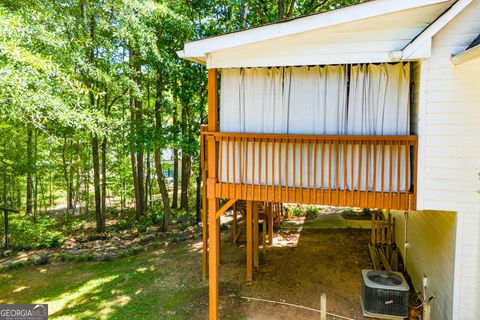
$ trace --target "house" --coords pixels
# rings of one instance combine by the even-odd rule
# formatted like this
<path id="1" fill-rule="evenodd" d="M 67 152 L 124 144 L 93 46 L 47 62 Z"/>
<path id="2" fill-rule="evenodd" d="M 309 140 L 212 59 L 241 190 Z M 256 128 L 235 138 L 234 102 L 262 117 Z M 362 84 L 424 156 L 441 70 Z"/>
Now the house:
<path id="1" fill-rule="evenodd" d="M 208 217 L 209 266 L 218 266 L 219 237 L 218 222 L 220 216 L 238 199 L 247 200 L 247 235 L 252 236 L 252 222 L 257 216 L 257 202 L 270 203 L 289 202 L 390 209 L 397 221 L 396 238 L 416 290 L 426 290 L 427 298 L 432 297 L 432 319 L 480 319 L 480 0 L 376 0 L 352 6 L 201 40 L 186 43 L 178 56 L 206 65 L 208 72 L 208 126 L 202 133 L 205 164 Z M 218 319 L 218 267 L 208 269 L 210 318 Z M 247 277 L 251 278 L 251 266 L 257 249 L 250 239 L 247 248 Z M 229 199 L 226 204 L 219 208 L 219 198 Z M 422 278 L 428 277 L 428 287 L 423 289 Z M 217 97 L 218 79 L 221 83 L 220 93 Z"/>

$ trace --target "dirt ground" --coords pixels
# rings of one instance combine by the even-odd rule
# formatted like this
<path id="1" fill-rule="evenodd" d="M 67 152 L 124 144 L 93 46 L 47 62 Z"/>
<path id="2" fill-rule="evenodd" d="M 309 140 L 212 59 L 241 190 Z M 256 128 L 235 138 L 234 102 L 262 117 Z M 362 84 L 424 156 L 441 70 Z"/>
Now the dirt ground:
<path id="1" fill-rule="evenodd" d="M 223 231 L 222 236 L 220 278 L 220 314 L 222 319 L 318 319 L 320 313 L 281 305 L 255 301 L 249 301 L 240 297 L 251 297 L 283 302 L 319 309 L 321 292 L 327 294 L 327 308 L 329 312 L 355 319 L 368 319 L 363 317 L 360 303 L 361 285 L 361 269 L 373 268 L 368 253 L 369 231 L 360 229 L 315 229 L 287 228 L 276 234 L 273 247 L 269 247 L 265 257 L 260 256 L 261 262 L 260 267 L 255 269 L 253 283 L 247 283 L 245 266 L 246 254 L 246 245 L 234 246 L 230 231 Z M 207 310 L 204 299 L 200 299 L 196 310 L 203 310 L 194 315 L 193 319 L 207 319 Z"/>

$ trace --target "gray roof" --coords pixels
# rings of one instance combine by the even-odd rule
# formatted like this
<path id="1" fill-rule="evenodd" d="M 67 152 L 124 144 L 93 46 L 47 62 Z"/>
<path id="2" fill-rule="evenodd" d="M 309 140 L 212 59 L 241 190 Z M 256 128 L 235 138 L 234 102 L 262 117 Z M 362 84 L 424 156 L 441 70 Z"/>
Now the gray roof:
<path id="1" fill-rule="evenodd" d="M 466 50 L 468 50 L 477 46 L 478 45 L 480 45 L 480 33 L 467 48 Z"/>

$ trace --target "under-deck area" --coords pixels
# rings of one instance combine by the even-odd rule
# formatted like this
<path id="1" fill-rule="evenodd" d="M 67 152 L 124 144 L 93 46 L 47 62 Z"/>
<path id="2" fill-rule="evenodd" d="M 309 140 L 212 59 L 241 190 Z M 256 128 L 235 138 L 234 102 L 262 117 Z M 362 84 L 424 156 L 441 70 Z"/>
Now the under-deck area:
<path id="1" fill-rule="evenodd" d="M 327 293 L 327 311 L 358 320 L 364 319 L 360 303 L 361 285 L 360 276 L 361 270 L 372 268 L 371 261 L 367 251 L 370 234 L 369 229 L 321 229 L 283 228 L 275 234 L 272 246 L 268 247 L 266 255 L 260 254 L 260 267 L 254 270 L 255 281 L 245 285 L 245 264 L 246 248 L 244 236 L 239 239 L 238 245 L 234 244 L 231 230 L 222 232 L 219 290 L 219 308 L 223 319 L 320 319 L 320 313 L 294 307 L 259 301 L 250 301 L 241 297 L 251 297 L 293 304 L 320 310 L 320 294 Z M 203 306 L 198 309 L 202 311 L 195 315 L 194 319 L 203 319 L 207 317 L 207 309 Z"/>

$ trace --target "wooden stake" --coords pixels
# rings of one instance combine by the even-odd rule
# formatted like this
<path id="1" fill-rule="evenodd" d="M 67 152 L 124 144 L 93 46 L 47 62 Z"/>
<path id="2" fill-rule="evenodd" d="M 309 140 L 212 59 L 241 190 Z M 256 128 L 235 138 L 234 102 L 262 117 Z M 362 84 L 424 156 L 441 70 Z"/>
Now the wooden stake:
<path id="1" fill-rule="evenodd" d="M 321 316 L 321 320 L 325 320 L 327 319 L 326 314 L 327 313 L 326 306 L 326 295 L 327 294 L 323 293 L 321 295 L 321 304 L 320 308 Z"/>
<path id="2" fill-rule="evenodd" d="M 431 320 L 431 306 L 429 302 L 423 304 L 423 320 Z"/>

